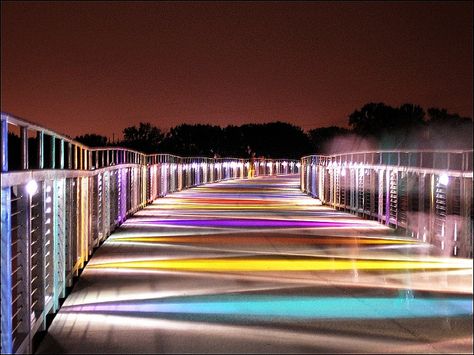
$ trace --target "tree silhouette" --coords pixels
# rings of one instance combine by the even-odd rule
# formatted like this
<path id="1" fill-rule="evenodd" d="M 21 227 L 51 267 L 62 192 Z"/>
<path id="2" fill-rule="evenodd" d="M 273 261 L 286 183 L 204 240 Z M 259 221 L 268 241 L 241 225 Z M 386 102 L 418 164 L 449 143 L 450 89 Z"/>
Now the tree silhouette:
<path id="1" fill-rule="evenodd" d="M 251 152 L 255 153 L 257 157 L 263 156 L 270 158 L 293 158 L 298 159 L 302 156 L 311 153 L 311 146 L 309 138 L 300 127 L 284 122 L 277 121 L 263 124 L 247 124 L 241 126 L 244 146 L 249 148 Z M 247 156 L 248 153 L 246 148 Z"/>
<path id="2" fill-rule="evenodd" d="M 447 149 L 472 149 L 473 143 L 473 122 L 472 118 L 466 117 L 462 117 L 456 113 L 449 113 L 446 109 L 434 108 L 428 108 L 427 132 L 425 135 L 427 142 L 426 146 Z"/>
<path id="3" fill-rule="evenodd" d="M 345 128 L 334 126 L 325 127 L 313 129 L 308 132 L 310 139 L 312 147 L 313 152 L 317 154 L 328 154 L 332 153 L 330 143 L 337 137 L 347 136 L 350 132 L 350 130 Z"/>
<path id="4" fill-rule="evenodd" d="M 123 130 L 124 138 L 119 144 L 126 147 L 147 153 L 158 153 L 160 150 L 160 144 L 164 137 L 164 135 L 158 127 L 153 126 L 149 123 L 140 122 L 139 126 L 137 127 L 134 126 L 128 127 Z"/>
<path id="5" fill-rule="evenodd" d="M 108 138 L 104 136 L 96 134 L 87 134 L 79 136 L 73 138 L 77 141 L 81 143 L 90 147 L 103 147 L 107 145 L 108 143 Z"/>
<path id="6" fill-rule="evenodd" d="M 421 106 L 409 102 L 396 107 L 374 102 L 366 104 L 348 115 L 350 129 L 335 126 L 316 128 L 305 133 L 301 127 L 285 122 L 272 122 L 260 124 L 244 124 L 240 126 L 230 125 L 224 128 L 207 124 L 183 124 L 173 127 L 164 135 L 160 129 L 148 123 L 140 123 L 138 127 L 133 126 L 123 129 L 124 139 L 117 144 L 146 153 L 169 153 L 182 156 L 231 157 L 248 158 L 252 156 L 272 158 L 289 158 L 298 159 L 302 156 L 310 154 L 326 154 L 339 153 L 358 150 L 395 149 L 472 149 L 472 139 L 473 123 L 472 118 L 464 117 L 441 108 L 429 108 L 426 113 Z M 91 147 L 107 145 L 107 138 L 96 134 L 86 134 L 75 139 Z M 12 137 L 10 146 L 19 146 L 18 137 Z M 31 141 L 33 152 L 37 144 Z"/>
<path id="7" fill-rule="evenodd" d="M 221 152 L 222 128 L 218 126 L 205 125 L 201 124 L 193 125 L 184 124 L 171 128 L 167 134 L 163 142 L 162 147 L 166 152 L 186 156 L 201 156 L 212 157 L 220 154 Z"/>
<path id="8" fill-rule="evenodd" d="M 383 103 L 368 103 L 359 110 L 355 111 L 349 115 L 349 124 L 352 128 L 353 132 L 362 136 L 380 136 L 385 133 L 392 131 L 397 127 L 396 120 L 397 122 L 397 110 L 390 106 L 386 105 Z"/>
<path id="9" fill-rule="evenodd" d="M 247 148 L 247 144 L 244 138 L 243 129 L 239 126 L 229 125 L 223 129 L 223 137 L 221 145 L 221 155 L 229 157 L 248 157 L 249 153 Z"/>
<path id="10" fill-rule="evenodd" d="M 380 103 L 369 103 L 349 115 L 349 124 L 355 133 L 363 137 L 375 137 L 378 142 L 378 149 L 454 149 L 461 148 L 466 149 L 472 146 L 472 118 L 462 117 L 457 114 L 448 113 L 446 109 L 428 108 L 428 120 L 424 110 L 418 105 L 407 103 L 396 108 Z"/>

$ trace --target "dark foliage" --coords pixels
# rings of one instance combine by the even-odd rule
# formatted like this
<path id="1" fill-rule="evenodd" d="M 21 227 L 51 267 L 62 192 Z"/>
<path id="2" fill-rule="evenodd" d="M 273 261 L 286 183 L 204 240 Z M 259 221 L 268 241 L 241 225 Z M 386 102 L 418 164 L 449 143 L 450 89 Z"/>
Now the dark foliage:
<path id="1" fill-rule="evenodd" d="M 222 128 L 217 126 L 199 124 L 195 125 L 183 124 L 170 129 L 162 143 L 161 147 L 163 152 L 185 156 L 195 156 L 212 157 L 220 155 L 221 150 Z"/>
<path id="2" fill-rule="evenodd" d="M 428 108 L 426 112 L 420 106 L 408 103 L 397 107 L 392 107 L 383 103 L 369 103 L 348 115 L 348 122 L 351 129 L 333 126 L 312 129 L 306 133 L 299 127 L 285 122 L 273 122 L 261 124 L 246 124 L 239 126 L 230 125 L 224 128 L 206 124 L 182 124 L 172 128 L 165 135 L 159 128 L 147 123 L 140 123 L 138 127 L 133 126 L 123 129 L 124 139 L 112 144 L 129 148 L 146 153 L 168 153 L 183 156 L 226 157 L 242 157 L 292 158 L 296 159 L 309 154 L 329 154 L 356 151 L 388 149 L 472 149 L 473 141 L 473 118 L 464 117 L 441 108 Z M 21 142 L 18 134 L 8 133 L 9 169 L 13 171 L 21 168 Z M 43 159 L 45 168 L 53 165 L 52 159 L 57 159 L 55 163 L 57 168 L 60 163 L 57 153 L 55 158 L 51 157 L 51 144 L 56 144 L 56 152 L 59 148 L 60 141 L 44 135 Z M 89 147 L 98 147 L 112 145 L 106 137 L 95 134 L 88 134 L 74 138 Z M 38 169 L 38 138 L 29 136 L 28 141 L 28 161 L 30 169 Z"/>
<path id="3" fill-rule="evenodd" d="M 346 137 L 352 132 L 348 129 L 335 126 L 331 126 L 329 127 L 324 127 L 310 130 L 308 133 L 311 141 L 312 146 L 314 151 L 320 154 L 329 154 L 333 152 L 335 148 L 331 145 L 336 137 Z"/>
<path id="4" fill-rule="evenodd" d="M 107 137 L 96 134 L 86 134 L 84 135 L 78 136 L 74 138 L 77 141 L 81 143 L 90 147 L 103 147 L 107 145 L 108 141 Z"/>
<path id="5" fill-rule="evenodd" d="M 123 141 L 120 142 L 119 145 L 139 151 L 146 153 L 157 153 L 160 149 L 160 145 L 164 137 L 164 135 L 158 127 L 153 126 L 149 123 L 143 123 L 141 122 L 138 127 L 133 126 L 125 128 L 123 131 L 124 137 Z"/>
<path id="6" fill-rule="evenodd" d="M 446 109 L 430 108 L 427 110 L 429 118 L 427 121 L 427 129 L 424 135 L 425 139 L 425 146 L 430 148 L 445 149 L 472 149 L 473 145 L 473 122 L 472 118 L 466 117 L 462 117 L 457 114 L 449 114 Z"/>
<path id="7" fill-rule="evenodd" d="M 195 125 L 183 124 L 170 129 L 160 149 L 164 152 L 186 156 L 206 156 L 210 157 L 221 156 L 247 157 L 254 153 L 257 157 L 282 158 L 300 158 L 303 154 L 308 154 L 312 151 L 309 138 L 301 128 L 284 122 L 274 122 L 263 124 L 246 124 L 239 127 L 235 126 L 223 127 L 199 124 Z"/>
<path id="8" fill-rule="evenodd" d="M 396 108 L 380 103 L 369 103 L 349 115 L 349 123 L 354 133 L 364 138 L 377 140 L 377 145 L 374 149 L 456 149 L 460 148 L 467 149 L 472 148 L 472 137 L 473 123 L 471 118 L 461 117 L 457 114 L 449 114 L 446 109 L 428 108 L 428 119 L 425 112 L 420 106 L 412 104 L 404 104 Z"/>

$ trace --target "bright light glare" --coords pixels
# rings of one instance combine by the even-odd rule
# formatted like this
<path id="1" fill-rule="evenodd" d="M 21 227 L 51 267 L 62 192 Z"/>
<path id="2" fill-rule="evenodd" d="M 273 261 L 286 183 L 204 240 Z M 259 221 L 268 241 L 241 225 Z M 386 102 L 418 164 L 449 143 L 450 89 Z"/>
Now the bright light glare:
<path id="1" fill-rule="evenodd" d="M 443 185 L 447 185 L 449 181 L 449 179 L 448 175 L 444 173 L 445 174 L 440 175 L 439 179 L 439 183 Z"/>
<path id="2" fill-rule="evenodd" d="M 34 180 L 30 180 L 26 185 L 26 190 L 30 196 L 35 195 L 38 189 L 38 185 L 36 181 Z"/>

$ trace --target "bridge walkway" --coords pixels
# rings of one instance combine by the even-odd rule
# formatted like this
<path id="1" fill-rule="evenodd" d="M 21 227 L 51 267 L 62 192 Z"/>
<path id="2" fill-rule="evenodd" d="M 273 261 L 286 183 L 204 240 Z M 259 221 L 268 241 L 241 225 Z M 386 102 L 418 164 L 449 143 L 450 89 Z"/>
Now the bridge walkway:
<path id="1" fill-rule="evenodd" d="M 299 180 L 292 175 L 220 182 L 183 191 L 159 199 L 127 220 L 95 253 L 52 323 L 36 353 L 332 353 L 336 352 L 407 353 L 449 353 L 472 352 L 472 260 L 442 258 L 432 246 L 396 234 L 383 225 L 323 206 L 299 191 Z"/>

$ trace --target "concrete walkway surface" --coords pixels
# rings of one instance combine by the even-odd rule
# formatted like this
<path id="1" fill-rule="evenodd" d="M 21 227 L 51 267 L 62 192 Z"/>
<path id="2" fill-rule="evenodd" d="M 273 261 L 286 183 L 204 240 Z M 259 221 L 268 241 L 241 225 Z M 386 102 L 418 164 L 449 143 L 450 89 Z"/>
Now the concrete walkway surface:
<path id="1" fill-rule="evenodd" d="M 407 237 L 399 236 L 385 226 L 328 208 L 300 192 L 298 177 L 282 176 L 220 182 L 176 193 L 157 200 L 125 222 L 96 252 L 52 323 L 37 352 L 41 353 L 473 353 L 472 260 L 441 257 L 439 252 L 429 245 Z"/>

